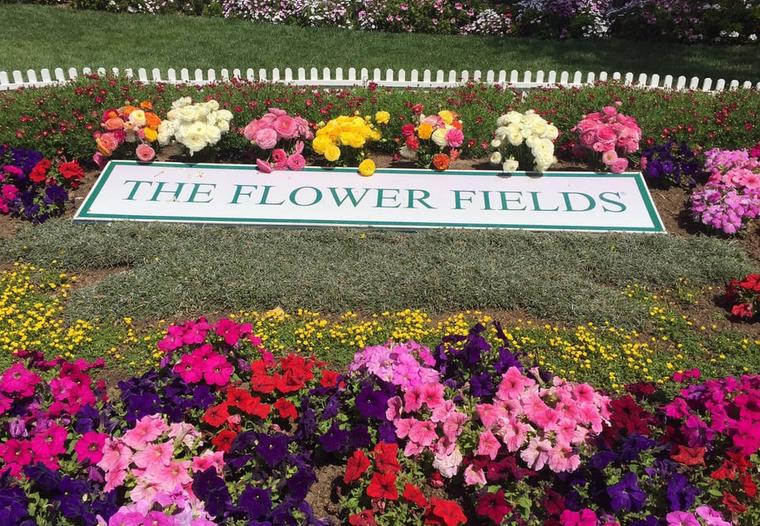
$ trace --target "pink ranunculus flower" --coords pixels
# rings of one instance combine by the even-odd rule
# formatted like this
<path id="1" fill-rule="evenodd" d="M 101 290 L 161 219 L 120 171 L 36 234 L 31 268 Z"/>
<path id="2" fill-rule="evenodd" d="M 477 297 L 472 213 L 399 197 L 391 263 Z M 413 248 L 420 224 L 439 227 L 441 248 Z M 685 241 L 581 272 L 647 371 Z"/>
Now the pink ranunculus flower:
<path id="1" fill-rule="evenodd" d="M 145 143 L 142 143 L 137 146 L 136 150 L 136 154 L 138 158 L 141 162 L 149 162 L 154 159 L 156 154 L 154 149 L 149 145 Z"/>
<path id="2" fill-rule="evenodd" d="M 244 137 L 249 141 L 253 142 L 257 131 L 262 128 L 262 124 L 260 120 L 256 119 L 258 120 L 253 120 L 244 128 L 243 133 Z"/>
<path id="3" fill-rule="evenodd" d="M 306 164 L 305 158 L 299 153 L 292 155 L 288 157 L 287 162 L 287 167 L 291 170 L 300 170 L 304 168 Z"/>
<path id="4" fill-rule="evenodd" d="M 618 155 L 614 149 L 612 149 L 607 151 L 603 152 L 602 157 L 602 161 L 605 165 L 610 166 L 618 159 Z"/>
<path id="5" fill-rule="evenodd" d="M 625 158 L 619 158 L 613 162 L 610 168 L 612 173 L 623 173 L 628 167 L 628 160 Z"/>
<path id="6" fill-rule="evenodd" d="M 274 170 L 271 164 L 265 160 L 259 159 L 257 159 L 256 162 L 257 168 L 259 172 L 264 173 L 270 173 Z"/>
<path id="7" fill-rule="evenodd" d="M 270 128 L 263 128 L 256 131 L 253 142 L 261 148 L 265 150 L 269 150 L 275 147 L 277 143 L 278 139 L 278 134 L 274 129 Z"/>
<path id="8" fill-rule="evenodd" d="M 298 136 L 298 125 L 294 119 L 287 115 L 279 115 L 272 125 L 274 129 L 279 135 L 279 136 L 285 139 L 292 139 Z"/>
<path id="9" fill-rule="evenodd" d="M 269 113 L 275 116 L 275 117 L 286 116 L 288 112 L 279 108 L 277 108 L 273 107 L 268 109 Z"/>
<path id="10" fill-rule="evenodd" d="M 456 128 L 452 128 L 447 132 L 446 137 L 447 144 L 451 147 L 456 148 L 460 147 L 463 143 L 464 139 L 464 135 L 461 130 Z"/>
<path id="11" fill-rule="evenodd" d="M 282 165 L 286 162 L 287 158 L 287 154 L 282 148 L 277 148 L 272 151 L 271 157 L 271 161 L 274 162 L 275 166 Z"/>

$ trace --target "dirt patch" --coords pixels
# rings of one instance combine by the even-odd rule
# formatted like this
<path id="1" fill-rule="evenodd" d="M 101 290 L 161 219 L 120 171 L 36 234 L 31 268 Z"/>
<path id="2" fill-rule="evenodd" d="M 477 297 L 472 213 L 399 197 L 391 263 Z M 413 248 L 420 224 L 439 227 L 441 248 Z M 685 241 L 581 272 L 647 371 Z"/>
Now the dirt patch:
<path id="1" fill-rule="evenodd" d="M 71 290 L 75 290 L 94 285 L 108 277 L 129 270 L 129 267 L 111 267 L 113 268 L 100 269 L 76 270 L 76 281 L 72 282 Z"/>
<path id="2" fill-rule="evenodd" d="M 316 472 L 317 482 L 312 485 L 305 499 L 313 509 L 315 517 L 322 519 L 327 519 L 334 524 L 339 524 L 338 513 L 339 515 L 338 496 L 333 489 L 341 486 L 336 482 L 342 478 L 344 468 L 340 466 L 330 465 L 317 468 Z"/>
<path id="3" fill-rule="evenodd" d="M 9 239 L 13 238 L 22 227 L 23 226 L 23 222 L 5 215 L 0 215 L 0 240 Z"/>

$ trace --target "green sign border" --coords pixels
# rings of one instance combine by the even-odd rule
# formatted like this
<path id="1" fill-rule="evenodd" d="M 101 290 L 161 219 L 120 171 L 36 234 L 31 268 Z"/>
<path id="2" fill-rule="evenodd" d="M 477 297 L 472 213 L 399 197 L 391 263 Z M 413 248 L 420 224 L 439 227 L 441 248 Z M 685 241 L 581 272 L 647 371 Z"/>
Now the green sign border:
<path id="1" fill-rule="evenodd" d="M 416 227 L 465 228 L 500 228 L 504 229 L 624 232 L 665 233 L 665 229 L 640 172 L 628 172 L 620 174 L 602 174 L 606 178 L 631 178 L 635 180 L 653 226 L 649 227 L 562 226 L 556 225 L 523 225 L 447 223 L 376 221 L 330 220 L 273 219 L 259 218 L 231 218 L 105 214 L 91 213 L 89 210 L 108 179 L 115 166 L 124 165 L 142 165 L 136 161 L 121 160 L 115 161 L 111 160 L 107 165 L 74 217 L 73 221 L 98 221 L 119 220 L 232 224 L 248 224 L 294 226 L 380 226 L 407 229 Z M 153 162 L 147 166 L 182 167 L 212 169 L 231 168 L 248 171 L 259 172 L 254 165 L 234 164 L 196 164 L 165 162 Z M 526 172 L 515 172 L 509 177 L 558 177 L 587 176 L 594 172 L 546 172 L 539 176 L 534 176 Z M 503 176 L 503 172 L 481 170 L 446 170 L 446 175 L 471 176 Z M 388 168 L 378 169 L 376 173 L 401 173 L 437 176 L 439 172 L 424 170 Z M 306 167 L 303 171 L 322 172 L 356 172 L 356 168 L 340 168 Z"/>

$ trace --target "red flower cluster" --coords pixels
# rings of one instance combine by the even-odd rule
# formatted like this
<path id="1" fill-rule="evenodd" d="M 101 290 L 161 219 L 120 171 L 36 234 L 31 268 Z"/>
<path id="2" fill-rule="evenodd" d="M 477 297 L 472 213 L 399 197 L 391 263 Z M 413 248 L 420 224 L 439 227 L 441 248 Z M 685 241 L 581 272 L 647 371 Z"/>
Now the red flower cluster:
<path id="1" fill-rule="evenodd" d="M 760 311 L 760 274 L 749 274 L 742 280 L 731 280 L 727 285 L 724 300 L 731 313 L 738 318 L 750 320 L 758 318 Z"/>
<path id="2" fill-rule="evenodd" d="M 335 387 L 338 383 L 339 374 L 323 368 L 325 364 L 312 358 L 306 358 L 295 354 L 291 354 L 276 362 L 270 357 L 266 356 L 262 359 L 251 362 L 251 387 L 253 391 L 265 394 L 270 394 L 278 391 L 283 394 L 288 394 L 296 392 L 306 387 L 307 383 L 314 379 L 316 370 L 320 373 L 320 385 L 326 388 Z"/>
<path id="3" fill-rule="evenodd" d="M 363 478 L 374 462 L 374 469 L 365 493 L 374 503 L 381 502 L 376 509 L 384 509 L 386 501 L 396 501 L 400 498 L 424 510 L 424 524 L 450 526 L 455 526 L 466 523 L 466 518 L 460 506 L 454 501 L 432 497 L 429 501 L 420 488 L 410 483 L 406 483 L 400 496 L 397 484 L 397 476 L 401 469 L 398 459 L 398 445 L 380 442 L 369 455 L 362 450 L 356 450 L 348 460 L 343 480 L 346 485 Z M 348 516 L 348 522 L 353 526 L 372 526 L 376 525 L 375 512 L 371 508 Z"/>

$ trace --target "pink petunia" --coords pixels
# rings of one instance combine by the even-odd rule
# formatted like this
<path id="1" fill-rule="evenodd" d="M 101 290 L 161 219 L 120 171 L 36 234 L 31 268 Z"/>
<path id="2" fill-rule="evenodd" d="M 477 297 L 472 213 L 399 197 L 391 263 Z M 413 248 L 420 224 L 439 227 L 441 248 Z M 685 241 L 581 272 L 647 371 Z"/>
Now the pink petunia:
<path id="1" fill-rule="evenodd" d="M 470 485 L 485 485 L 487 482 L 484 470 L 481 468 L 475 468 L 472 463 L 465 468 L 464 474 L 464 478 L 465 484 Z"/>
<path id="2" fill-rule="evenodd" d="M 168 427 L 161 417 L 156 414 L 151 416 L 146 416 L 137 421 L 134 428 L 126 432 L 122 439 L 125 444 L 136 450 L 141 450 L 168 430 Z"/>
<path id="3" fill-rule="evenodd" d="M 496 396 L 498 400 L 507 400 L 521 397 L 525 389 L 534 385 L 535 383 L 532 379 L 525 377 L 516 367 L 512 366 L 508 370 L 502 377 L 502 381 L 499 385 Z"/>
<path id="4" fill-rule="evenodd" d="M 36 385 L 40 383 L 41 379 L 38 375 L 30 371 L 21 363 L 17 362 L 7 369 L 0 377 L 0 390 L 8 394 L 16 394 L 22 397 L 28 397 L 33 395 L 35 390 Z"/>
<path id="5" fill-rule="evenodd" d="M 567 447 L 558 445 L 551 449 L 549 453 L 548 464 L 550 469 L 555 473 L 566 472 L 574 472 L 580 465 L 580 457 L 573 452 L 573 450 Z"/>
<path id="6" fill-rule="evenodd" d="M 36 453 L 57 455 L 62 454 L 66 451 L 65 444 L 67 436 L 67 430 L 61 426 L 56 424 L 52 424 L 43 430 L 36 433 L 31 440 L 31 447 Z"/>
<path id="7" fill-rule="evenodd" d="M 216 357 L 209 359 L 205 366 L 204 373 L 204 380 L 210 385 L 214 385 L 223 386 L 227 384 L 234 370 L 232 366 L 225 358 L 218 354 Z"/>
<path id="8" fill-rule="evenodd" d="M 168 465 L 172 460 L 174 452 L 173 443 L 169 441 L 168 442 L 147 445 L 144 449 L 134 454 L 133 461 L 137 467 L 145 469 L 152 465 Z"/>
<path id="9" fill-rule="evenodd" d="M 487 430 L 480 434 L 478 443 L 477 454 L 483 456 L 488 456 L 491 460 L 495 460 L 501 447 L 501 443 L 492 432 Z"/>
<path id="10" fill-rule="evenodd" d="M 183 381 L 191 384 L 200 382 L 203 377 L 203 369 L 200 360 L 193 353 L 183 355 L 178 363 L 173 368 L 174 372 L 178 374 Z"/>
<path id="11" fill-rule="evenodd" d="M 523 451 L 521 451 L 520 456 L 530 469 L 537 471 L 541 470 L 546 464 L 549 458 L 549 453 L 551 449 L 551 445 L 549 441 L 545 439 L 539 439 L 538 437 L 534 437 Z"/>
<path id="12" fill-rule="evenodd" d="M 193 458 L 191 468 L 193 472 L 202 472 L 212 467 L 216 469 L 217 473 L 221 474 L 224 467 L 224 453 L 221 451 L 207 451 L 201 455 Z"/>
<path id="13" fill-rule="evenodd" d="M 415 421 L 412 425 L 408 435 L 410 440 L 424 446 L 430 446 L 438 437 L 435 424 L 429 421 Z"/>

